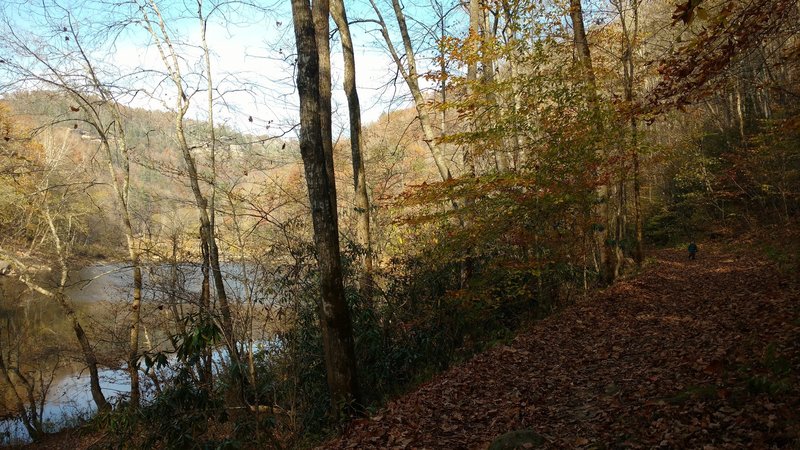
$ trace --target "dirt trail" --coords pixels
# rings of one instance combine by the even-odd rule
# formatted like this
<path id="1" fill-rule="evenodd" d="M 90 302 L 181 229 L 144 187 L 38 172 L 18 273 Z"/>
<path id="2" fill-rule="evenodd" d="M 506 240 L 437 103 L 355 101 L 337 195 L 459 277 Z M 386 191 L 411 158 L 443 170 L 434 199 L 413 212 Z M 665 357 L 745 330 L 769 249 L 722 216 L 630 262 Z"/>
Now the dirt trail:
<path id="1" fill-rule="evenodd" d="M 702 247 L 697 261 L 689 261 L 684 252 L 673 250 L 659 251 L 638 277 L 619 282 L 592 299 L 578 303 L 545 320 L 518 336 L 511 345 L 492 349 L 452 369 L 392 403 L 372 417 L 354 422 L 341 439 L 327 444 L 326 448 L 485 448 L 496 436 L 513 430 L 530 429 L 544 437 L 548 448 L 739 448 L 800 447 L 800 296 L 797 284 L 779 274 L 769 262 L 750 256 L 738 256 Z"/>

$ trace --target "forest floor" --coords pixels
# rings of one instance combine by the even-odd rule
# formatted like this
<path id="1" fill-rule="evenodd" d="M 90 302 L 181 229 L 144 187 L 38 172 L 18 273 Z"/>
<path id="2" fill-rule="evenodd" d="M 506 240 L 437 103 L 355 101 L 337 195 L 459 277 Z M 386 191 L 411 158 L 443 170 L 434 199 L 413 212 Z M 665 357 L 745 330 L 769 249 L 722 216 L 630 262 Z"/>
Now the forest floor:
<path id="1" fill-rule="evenodd" d="M 507 345 L 498 346 L 448 370 L 365 419 L 352 422 L 339 439 L 324 444 L 322 448 L 484 449 L 498 436 L 513 430 L 529 430 L 541 437 L 543 448 L 800 448 L 800 272 L 785 256 L 795 251 L 786 242 L 800 243 L 795 235 L 787 241 L 784 237 L 760 249 L 743 251 L 741 236 L 735 246 L 701 243 L 697 260 L 689 261 L 685 251 L 672 249 L 653 251 L 641 272 L 531 325 Z M 105 431 L 65 430 L 27 448 L 103 448 Z"/>
<path id="2" fill-rule="evenodd" d="M 392 402 L 371 417 L 353 422 L 339 439 L 326 443 L 323 448 L 418 448 L 461 449 L 486 448 L 497 436 L 513 430 L 531 430 L 541 437 L 545 448 L 800 448 L 800 286 L 797 275 L 780 271 L 774 261 L 719 245 L 701 244 L 697 260 L 688 260 L 685 251 L 659 250 L 653 254 L 639 275 L 618 282 L 597 295 L 570 306 L 521 333 L 509 344 L 491 349 L 425 383 L 411 393 Z"/>

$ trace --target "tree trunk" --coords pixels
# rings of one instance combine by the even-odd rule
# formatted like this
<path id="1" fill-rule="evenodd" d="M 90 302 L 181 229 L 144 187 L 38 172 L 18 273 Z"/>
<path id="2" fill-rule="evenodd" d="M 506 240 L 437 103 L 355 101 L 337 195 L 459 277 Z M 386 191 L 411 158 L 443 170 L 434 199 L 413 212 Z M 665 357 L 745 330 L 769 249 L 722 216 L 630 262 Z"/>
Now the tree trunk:
<path id="1" fill-rule="evenodd" d="M 334 420 L 350 412 L 361 402 L 356 373 L 356 365 L 351 320 L 344 294 L 338 235 L 337 213 L 332 199 L 335 194 L 335 185 L 329 176 L 328 161 L 323 140 L 320 98 L 320 72 L 318 48 L 311 8 L 306 0 L 292 0 L 292 9 L 297 52 L 297 84 L 300 101 L 300 125 L 299 139 L 312 215 L 314 238 L 320 274 L 321 300 L 317 306 L 322 330 L 328 384 L 331 397 L 331 410 Z"/>
<path id="2" fill-rule="evenodd" d="M 469 35 L 471 40 L 479 40 L 480 31 L 482 18 L 480 0 L 469 0 Z M 478 76 L 478 60 L 477 55 L 472 55 L 467 65 L 467 73 L 466 77 L 469 96 L 474 96 L 475 86 Z M 472 144 L 464 146 L 464 154 L 463 161 L 468 175 L 474 177 L 476 174 L 476 170 L 474 158 L 475 150 Z M 473 116 L 472 131 L 477 131 L 478 126 L 476 122 L 477 117 Z"/>
<path id="3" fill-rule="evenodd" d="M 625 89 L 625 99 L 627 104 L 632 106 L 635 99 L 635 65 L 633 56 L 635 47 L 638 40 L 639 19 L 638 14 L 638 0 L 631 0 L 631 9 L 633 25 L 632 31 L 628 25 L 621 3 L 618 5 L 623 35 L 623 69 Z M 642 217 L 640 207 L 640 176 L 637 119 L 631 111 L 630 125 L 633 166 L 634 204 L 635 238 L 635 246 L 633 254 L 637 266 L 641 266 L 643 259 L 643 244 Z"/>
<path id="4" fill-rule="evenodd" d="M 745 122 L 743 100 L 742 98 L 741 87 L 737 80 L 735 88 L 736 112 L 737 117 L 740 137 L 743 142 L 745 139 Z"/>
<path id="5" fill-rule="evenodd" d="M 133 273 L 133 278 L 134 288 L 133 299 L 131 307 L 128 370 L 130 378 L 130 403 L 131 407 L 138 407 L 140 403 L 140 387 L 138 367 L 139 353 L 140 315 L 142 287 L 142 273 L 138 261 L 134 264 Z"/>
<path id="6" fill-rule="evenodd" d="M 96 356 L 89 342 L 88 338 L 79 321 L 75 312 L 69 304 L 63 294 L 58 293 L 55 298 L 62 308 L 69 320 L 77 338 L 90 374 L 90 389 L 92 397 L 99 411 L 103 412 L 111 410 L 111 406 L 107 401 L 102 392 L 99 380 L 98 364 Z"/>
<path id="7" fill-rule="evenodd" d="M 594 74 L 590 50 L 587 39 L 583 19 L 581 0 L 570 0 L 570 16 L 573 26 L 573 33 L 576 56 L 586 81 L 589 85 L 591 90 L 596 93 L 595 75 Z"/>
<path id="8" fill-rule="evenodd" d="M 57 291 L 53 292 L 34 285 L 25 278 L 22 279 L 28 286 L 47 296 L 55 299 L 61 307 L 70 322 L 78 341 L 90 374 L 90 389 L 92 397 L 99 411 L 111 411 L 111 406 L 104 396 L 100 386 L 97 359 L 86 334 L 79 321 L 77 315 L 65 296 L 64 291 L 68 278 L 69 270 L 67 264 L 67 250 L 62 243 L 49 209 L 45 201 L 44 214 L 56 247 L 61 273 Z"/>
<path id="9" fill-rule="evenodd" d="M 594 238 L 600 269 L 600 280 L 605 283 L 613 281 L 612 249 L 608 240 L 608 234 L 610 213 L 608 193 L 610 189 L 599 179 L 596 192 L 598 202 L 594 208 L 594 214 L 600 221 L 595 228 Z M 597 108 L 597 96 L 595 78 L 592 63 L 591 54 L 584 26 L 582 8 L 580 0 L 570 0 L 570 17 L 573 23 L 574 43 L 579 69 L 583 71 L 582 75 L 590 90 L 589 96 L 593 108 Z M 598 158 L 601 163 L 604 155 L 598 154 Z"/>
<path id="10" fill-rule="evenodd" d="M 183 81 L 180 69 L 179 58 L 170 39 L 166 24 L 155 0 L 148 0 L 148 4 L 158 20 L 156 24 L 159 31 L 155 29 L 148 13 L 143 7 L 140 11 L 143 15 L 144 23 L 152 37 L 158 50 L 161 59 L 168 71 L 171 79 L 176 88 L 175 125 L 176 138 L 186 166 L 191 189 L 193 194 L 201 225 L 200 233 L 201 245 L 207 245 L 208 251 L 208 261 L 210 266 L 222 317 L 222 331 L 231 357 L 238 363 L 238 353 L 235 341 L 232 318 L 220 266 L 218 248 L 216 243 L 215 232 L 212 221 L 209 215 L 209 204 L 202 192 L 199 182 L 199 178 L 194 158 L 191 153 L 186 137 L 184 126 L 184 120 L 189 107 L 189 101 L 184 90 Z"/>
<path id="11" fill-rule="evenodd" d="M 641 207 L 641 180 L 638 146 L 638 140 L 636 122 L 634 118 L 632 122 L 633 142 L 634 146 L 633 157 L 633 165 L 634 209 L 635 231 L 635 241 L 634 258 L 637 266 L 641 267 L 644 259 L 643 238 L 643 223 Z"/>
<path id="12" fill-rule="evenodd" d="M 330 32 L 329 19 L 330 11 L 329 0 L 313 0 L 312 5 L 312 18 L 314 26 L 319 68 L 319 113 L 322 136 L 322 144 L 324 152 L 326 174 L 332 187 L 335 183 L 332 137 L 332 110 L 331 97 L 332 93 L 330 51 Z M 338 213 L 337 202 L 335 190 L 330 190 L 332 208 Z"/>
<path id="13" fill-rule="evenodd" d="M 332 0 L 331 5 L 331 14 L 340 32 L 344 61 L 344 88 L 348 103 L 353 174 L 355 197 L 356 229 L 356 239 L 361 251 L 365 252 L 363 258 L 362 276 L 359 284 L 361 294 L 365 299 L 371 296 L 373 262 L 371 245 L 370 226 L 370 207 L 367 187 L 362 145 L 362 133 L 360 103 L 356 85 L 356 75 L 354 50 L 345 8 L 342 0 Z"/>
<path id="14" fill-rule="evenodd" d="M 438 171 L 443 182 L 452 178 L 451 172 L 439 147 L 436 143 L 436 137 L 431 124 L 431 119 L 426 108 L 424 99 L 419 86 L 415 55 L 402 8 L 398 0 L 391 0 L 401 34 L 406 55 L 407 67 L 403 63 L 393 44 L 383 17 L 373 0 L 369 0 L 378 18 L 383 38 L 398 69 L 406 83 L 412 95 L 417 113 L 423 133 L 425 142 L 431 153 Z"/>
<path id="15" fill-rule="evenodd" d="M 480 37 L 483 49 L 481 61 L 483 66 L 482 83 L 489 88 L 485 90 L 488 104 L 497 108 L 497 111 L 504 111 L 500 104 L 498 97 L 495 93 L 496 90 L 492 87 L 495 81 L 495 68 L 494 53 L 491 49 L 492 40 L 494 36 L 494 27 L 491 25 L 490 18 L 483 7 L 478 8 L 479 15 L 478 19 L 480 24 Z M 500 146 L 495 154 L 495 164 L 498 172 L 507 172 L 510 165 L 508 159 L 510 152 L 506 147 L 506 142 L 510 142 L 510 139 L 504 139 L 503 145 Z M 473 7 L 470 4 L 470 24 L 472 24 Z M 471 4 L 474 2 L 480 4 L 481 0 L 471 0 Z"/>
<path id="16" fill-rule="evenodd" d="M 130 308 L 128 367 L 130 382 L 130 405 L 138 408 L 140 401 L 140 387 L 138 370 L 140 313 L 143 283 L 140 262 L 140 252 L 136 247 L 136 240 L 132 224 L 129 199 L 130 189 L 130 158 L 123 118 L 117 101 L 107 86 L 102 83 L 92 62 L 81 46 L 77 46 L 87 74 L 97 95 L 101 98 L 103 106 L 107 106 L 113 122 L 106 124 L 98 108 L 84 97 L 71 91 L 73 99 L 79 104 L 83 104 L 87 123 L 91 124 L 99 135 L 107 160 L 107 166 L 120 213 L 122 216 L 129 260 L 133 270 L 133 296 Z M 118 161 L 121 178 L 118 176 L 115 161 Z M 120 153 L 118 158 L 113 153 L 114 147 Z M 77 36 L 73 36 L 77 42 Z"/>

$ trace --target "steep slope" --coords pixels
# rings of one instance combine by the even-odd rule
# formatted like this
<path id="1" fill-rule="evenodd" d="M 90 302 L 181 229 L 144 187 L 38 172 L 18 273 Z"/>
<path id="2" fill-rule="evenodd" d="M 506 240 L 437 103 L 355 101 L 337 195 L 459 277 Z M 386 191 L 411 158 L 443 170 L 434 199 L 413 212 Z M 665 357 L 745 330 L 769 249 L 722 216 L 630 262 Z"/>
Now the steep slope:
<path id="1" fill-rule="evenodd" d="M 660 251 L 637 278 L 616 283 L 600 295 L 574 305 L 532 327 L 507 346 L 498 347 L 452 369 L 389 405 L 370 418 L 354 422 L 340 439 L 326 444 L 323 448 L 486 448 L 495 437 L 512 430 L 529 429 L 544 438 L 544 448 L 600 447 L 645 448 L 742 448 L 789 447 L 799 445 L 800 401 L 800 296 L 797 283 L 778 273 L 773 265 L 756 257 L 729 254 L 718 248 L 711 249 L 702 247 L 697 260 L 691 262 L 681 250 Z"/>

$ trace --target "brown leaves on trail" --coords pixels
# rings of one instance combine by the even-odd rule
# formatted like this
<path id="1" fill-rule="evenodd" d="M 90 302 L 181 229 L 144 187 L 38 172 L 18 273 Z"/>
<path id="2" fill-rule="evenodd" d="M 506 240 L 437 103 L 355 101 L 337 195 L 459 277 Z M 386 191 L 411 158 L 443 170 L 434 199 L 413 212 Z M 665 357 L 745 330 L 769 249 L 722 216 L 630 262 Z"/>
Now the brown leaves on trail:
<path id="1" fill-rule="evenodd" d="M 734 257 L 706 249 L 697 261 L 689 261 L 682 251 L 659 251 L 656 262 L 635 279 L 619 282 L 595 298 L 582 302 L 538 323 L 507 346 L 496 347 L 447 372 L 387 406 L 374 417 L 353 422 L 344 436 L 324 448 L 486 448 L 495 437 L 513 430 L 530 430 L 544 437 L 546 448 L 706 448 L 711 449 L 789 447 L 799 444 L 798 427 L 800 423 L 800 296 L 797 285 L 778 274 L 770 264 L 752 257 Z"/>

